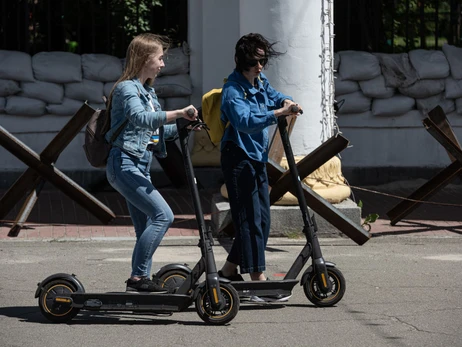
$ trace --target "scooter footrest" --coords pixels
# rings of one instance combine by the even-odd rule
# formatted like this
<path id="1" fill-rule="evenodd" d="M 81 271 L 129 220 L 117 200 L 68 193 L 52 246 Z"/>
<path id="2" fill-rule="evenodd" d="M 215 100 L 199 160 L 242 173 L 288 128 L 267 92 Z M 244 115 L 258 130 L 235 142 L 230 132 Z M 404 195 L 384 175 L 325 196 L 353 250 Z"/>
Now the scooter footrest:
<path id="1" fill-rule="evenodd" d="M 163 294 L 136 292 L 122 292 L 116 293 L 72 293 L 73 307 L 89 310 L 126 311 L 165 311 L 174 312 L 182 310 L 184 307 L 188 307 L 192 301 L 191 297 L 187 295 L 167 294 Z"/>
<path id="2" fill-rule="evenodd" d="M 239 296 L 279 296 L 277 295 L 287 296 L 292 294 L 292 290 L 299 280 L 294 279 L 292 280 L 263 281 L 236 281 L 230 282 L 233 286 L 238 292 Z"/>

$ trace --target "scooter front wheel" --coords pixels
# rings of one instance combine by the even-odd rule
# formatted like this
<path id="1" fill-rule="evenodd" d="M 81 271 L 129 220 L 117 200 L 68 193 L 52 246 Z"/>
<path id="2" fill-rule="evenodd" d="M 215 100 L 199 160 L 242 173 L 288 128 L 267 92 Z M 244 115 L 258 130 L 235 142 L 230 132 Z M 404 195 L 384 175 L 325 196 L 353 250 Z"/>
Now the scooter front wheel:
<path id="1" fill-rule="evenodd" d="M 329 307 L 334 305 L 340 301 L 343 297 L 346 288 L 346 284 L 345 279 L 341 271 L 334 267 L 327 267 L 328 279 L 331 283 L 332 287 L 328 293 L 322 293 L 317 277 L 313 270 L 308 276 L 307 281 L 303 284 L 304 292 L 309 301 L 317 306 L 322 307 Z"/>
<path id="2" fill-rule="evenodd" d="M 77 315 L 80 309 L 73 307 L 72 306 L 71 294 L 77 290 L 73 284 L 65 279 L 55 280 L 48 283 L 44 286 L 40 294 L 38 301 L 39 306 L 42 313 L 49 321 L 56 323 L 64 323 L 69 321 Z"/>
<path id="3" fill-rule="evenodd" d="M 224 308 L 220 310 L 213 310 L 211 303 L 210 294 L 205 285 L 197 297 L 195 302 L 196 310 L 200 318 L 205 322 L 214 325 L 224 325 L 234 319 L 239 310 L 240 303 L 239 296 L 235 288 L 228 284 L 224 283 L 220 283 L 220 288 L 222 299 L 225 304 Z"/>

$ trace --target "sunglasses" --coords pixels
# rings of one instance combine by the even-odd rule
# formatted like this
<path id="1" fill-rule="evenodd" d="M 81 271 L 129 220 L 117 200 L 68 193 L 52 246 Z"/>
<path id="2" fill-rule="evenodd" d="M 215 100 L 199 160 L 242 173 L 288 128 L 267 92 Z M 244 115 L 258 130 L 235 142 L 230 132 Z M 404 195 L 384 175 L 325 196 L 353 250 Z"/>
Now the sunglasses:
<path id="1" fill-rule="evenodd" d="M 252 59 L 246 60 L 246 65 L 250 67 L 255 67 L 259 62 L 261 66 L 265 66 L 268 62 L 268 58 L 264 58 L 260 59 Z"/>

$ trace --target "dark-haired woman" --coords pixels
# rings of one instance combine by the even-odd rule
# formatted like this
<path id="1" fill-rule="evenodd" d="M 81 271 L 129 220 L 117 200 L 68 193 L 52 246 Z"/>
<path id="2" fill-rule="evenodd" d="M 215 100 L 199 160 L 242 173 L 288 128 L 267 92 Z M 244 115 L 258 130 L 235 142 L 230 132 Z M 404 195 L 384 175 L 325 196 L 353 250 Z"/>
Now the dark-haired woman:
<path id="1" fill-rule="evenodd" d="M 221 166 L 227 190 L 235 232 L 234 242 L 226 261 L 220 272 L 221 276 L 234 280 L 243 280 L 236 270 L 239 265 L 241 274 L 249 273 L 252 280 L 266 280 L 264 273 L 266 268 L 265 259 L 265 250 L 270 230 L 270 209 L 267 172 L 266 167 L 269 145 L 268 127 L 277 123 L 277 117 L 285 115 L 299 115 L 291 111 L 291 106 L 295 104 L 291 98 L 275 90 L 262 72 L 271 59 L 281 54 L 273 49 L 274 44 L 259 34 L 251 33 L 240 38 L 235 47 L 235 69 L 229 76 L 223 88 L 222 94 L 221 119 L 227 126 L 221 142 Z M 275 301 L 268 298 L 253 297 L 253 301 Z M 275 298 L 280 302 L 289 298 Z"/>

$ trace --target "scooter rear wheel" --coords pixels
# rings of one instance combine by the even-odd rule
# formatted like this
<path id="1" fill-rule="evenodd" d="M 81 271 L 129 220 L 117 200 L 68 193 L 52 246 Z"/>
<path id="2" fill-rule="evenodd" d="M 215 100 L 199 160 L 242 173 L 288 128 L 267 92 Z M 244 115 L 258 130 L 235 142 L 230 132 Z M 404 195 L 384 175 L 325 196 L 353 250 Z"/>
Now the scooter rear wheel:
<path id="1" fill-rule="evenodd" d="M 163 282 L 163 287 L 167 289 L 170 292 L 174 292 L 181 286 L 188 275 L 186 271 L 178 269 L 168 271 L 159 278 L 160 281 Z"/>
<path id="2" fill-rule="evenodd" d="M 195 302 L 196 310 L 200 318 L 205 322 L 214 325 L 223 325 L 233 320 L 239 311 L 240 301 L 237 291 L 230 284 L 220 283 L 220 289 L 222 298 L 225 303 L 225 307 L 221 310 L 213 310 L 210 299 L 209 292 L 205 285 L 204 287 L 197 297 Z"/>
<path id="3" fill-rule="evenodd" d="M 328 276 L 328 280 L 331 282 L 332 288 L 328 293 L 323 293 L 320 288 L 316 274 L 312 271 L 308 276 L 307 281 L 303 284 L 304 292 L 309 301 L 317 306 L 322 307 L 329 307 L 334 305 L 342 299 L 345 292 L 346 287 L 346 283 L 343 275 L 341 271 L 334 267 L 327 267 Z"/>
<path id="4" fill-rule="evenodd" d="M 77 290 L 71 282 L 61 279 L 63 280 L 55 280 L 48 283 L 44 286 L 40 294 L 38 301 L 39 306 L 42 313 L 49 321 L 56 323 L 64 323 L 69 321 L 77 315 L 80 310 L 71 306 L 71 301 L 67 302 L 61 301 L 62 302 L 56 300 L 57 297 L 64 298 L 69 297 Z"/>

